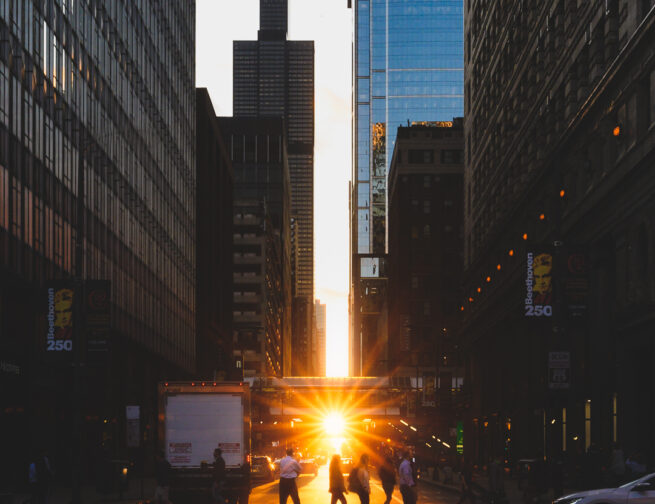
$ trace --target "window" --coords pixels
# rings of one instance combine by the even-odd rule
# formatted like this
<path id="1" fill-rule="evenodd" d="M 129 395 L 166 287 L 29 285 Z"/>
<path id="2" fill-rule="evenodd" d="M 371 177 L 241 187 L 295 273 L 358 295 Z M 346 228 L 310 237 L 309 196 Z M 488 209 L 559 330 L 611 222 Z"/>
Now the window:
<path id="1" fill-rule="evenodd" d="M 445 149 L 441 151 L 441 164 L 459 164 L 463 163 L 463 150 L 455 149 Z"/>
<path id="2" fill-rule="evenodd" d="M 431 225 L 427 224 L 424 226 L 423 233 L 424 238 L 429 238 L 430 236 L 430 226 Z"/>
<path id="3" fill-rule="evenodd" d="M 424 176 L 424 180 L 423 185 L 425 188 L 430 188 L 431 184 L 431 180 L 430 176 Z"/>
<path id="4" fill-rule="evenodd" d="M 9 74 L 7 66 L 0 60 L 0 122 L 8 126 L 9 104 Z"/>
<path id="5" fill-rule="evenodd" d="M 408 162 L 411 164 L 429 164 L 434 162 L 434 151 L 425 149 L 410 149 L 408 152 Z"/>
<path id="6" fill-rule="evenodd" d="M 430 212 L 430 202 L 429 200 L 425 200 L 423 203 L 423 210 L 425 214 L 429 214 Z"/>

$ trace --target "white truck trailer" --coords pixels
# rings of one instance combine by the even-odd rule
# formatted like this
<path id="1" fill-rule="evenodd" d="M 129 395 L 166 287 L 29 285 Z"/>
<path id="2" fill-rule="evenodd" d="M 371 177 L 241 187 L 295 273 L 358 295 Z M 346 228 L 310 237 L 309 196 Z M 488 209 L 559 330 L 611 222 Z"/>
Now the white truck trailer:
<path id="1" fill-rule="evenodd" d="M 160 447 L 172 467 L 170 498 L 172 502 L 198 502 L 204 504 L 209 502 L 213 480 L 214 449 L 221 448 L 226 467 L 225 494 L 231 501 L 247 504 L 250 487 L 250 431 L 250 395 L 249 384 L 242 382 L 216 382 L 190 381 L 186 382 L 164 382 L 159 384 L 159 427 L 158 432 Z"/>

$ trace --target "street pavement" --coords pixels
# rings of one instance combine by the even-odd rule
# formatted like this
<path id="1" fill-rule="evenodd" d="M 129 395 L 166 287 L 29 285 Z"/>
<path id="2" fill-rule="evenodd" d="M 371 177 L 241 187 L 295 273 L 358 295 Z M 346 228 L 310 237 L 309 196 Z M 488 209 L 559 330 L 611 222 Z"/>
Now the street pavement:
<path id="1" fill-rule="evenodd" d="M 323 465 L 319 470 L 318 476 L 308 475 L 302 475 L 298 478 L 299 496 L 302 504 L 314 504 L 329 503 L 331 495 L 328 491 L 329 486 L 328 467 Z M 418 504 L 455 504 L 459 499 L 458 493 L 433 486 L 427 483 L 420 483 Z M 279 500 L 278 493 L 279 483 L 275 481 L 254 488 L 250 496 L 249 504 L 278 504 Z M 373 476 L 371 482 L 372 491 L 370 500 L 371 504 L 382 504 L 385 500 L 385 495 L 379 481 Z M 345 496 L 349 504 L 359 504 L 359 499 L 356 494 L 349 493 Z M 402 504 L 402 499 L 397 486 L 393 496 L 392 502 L 396 504 Z M 291 498 L 287 500 L 291 504 Z"/>

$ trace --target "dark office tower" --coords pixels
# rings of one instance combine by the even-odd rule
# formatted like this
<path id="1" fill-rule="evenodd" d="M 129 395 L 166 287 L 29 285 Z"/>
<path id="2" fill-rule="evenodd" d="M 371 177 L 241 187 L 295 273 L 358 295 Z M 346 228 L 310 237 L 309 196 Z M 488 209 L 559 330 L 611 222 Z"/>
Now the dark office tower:
<path id="1" fill-rule="evenodd" d="M 310 41 L 286 41 L 287 15 L 287 0 L 260 0 L 260 29 L 257 41 L 234 41 L 234 81 L 233 108 L 235 117 L 281 117 L 285 119 L 288 159 L 291 187 L 291 217 L 294 222 L 295 241 L 291 256 L 296 258 L 294 272 L 294 296 L 303 296 L 313 300 L 313 182 L 314 150 L 314 43 Z"/>
<path id="2" fill-rule="evenodd" d="M 253 200 L 237 199 L 234 203 L 234 345 L 242 360 L 244 376 L 283 376 L 283 365 L 284 331 L 289 322 L 288 318 L 290 297 L 285 298 L 283 282 L 284 269 L 283 253 L 279 234 L 272 224 L 265 200 Z"/>
<path id="3" fill-rule="evenodd" d="M 158 379 L 187 376 L 195 371 L 195 260 L 196 122 L 195 111 L 195 2 L 143 0 L 137 2 L 37 1 L 0 1 L 0 317 L 0 411 L 17 413 L 3 416 L 0 446 L 19 457 L 6 466 L 0 461 L 0 477 L 20 481 L 27 458 L 38 446 L 47 447 L 60 469 L 70 467 L 70 435 L 74 425 L 73 412 L 78 403 L 88 449 L 102 445 L 117 459 L 125 448 L 125 419 L 125 404 L 140 405 L 140 420 L 154 426 L 158 414 L 154 393 Z M 72 386 L 72 361 L 78 341 L 68 337 L 79 329 L 86 344 L 81 370 L 84 394 L 76 395 Z M 86 323 L 71 317 L 73 303 L 80 299 L 79 285 L 69 283 L 76 269 L 87 282 Z M 46 314 L 51 308 L 56 313 L 51 332 Z M 82 247 L 82 261 L 75 261 L 77 244 Z"/>
<path id="4" fill-rule="evenodd" d="M 291 255 L 290 188 L 284 122 L 282 118 L 240 118 L 222 117 L 218 119 L 235 172 L 234 197 L 234 240 L 235 254 L 234 277 L 234 349 L 242 356 L 245 376 L 291 375 L 292 293 Z"/>
<path id="5" fill-rule="evenodd" d="M 196 255 L 197 278 L 196 283 L 196 377 L 202 379 L 238 379 L 234 365 L 232 340 L 233 284 L 233 203 L 234 175 L 229 152 L 224 142 L 219 125 L 207 89 L 196 89 L 196 122 L 197 126 L 196 153 L 197 158 L 196 223 L 197 234 Z"/>
<path id="6" fill-rule="evenodd" d="M 640 452 L 644 461 L 655 461 L 655 369 L 653 365 L 655 320 L 654 248 L 655 154 L 655 10 L 653 0 L 586 2 L 550 0 L 539 2 L 466 2 L 465 225 L 465 270 L 460 347 L 467 354 L 470 376 L 460 410 L 467 412 L 464 431 L 472 434 L 464 444 L 466 456 L 492 457 L 544 451 L 552 461 L 570 456 L 561 452 L 609 452 L 613 442 L 620 442 L 625 453 Z M 472 419 L 484 419 L 484 429 Z"/>
<path id="7" fill-rule="evenodd" d="M 295 297 L 293 301 L 293 311 L 294 315 L 293 328 L 292 355 L 292 367 L 291 371 L 293 376 L 314 376 L 312 357 L 313 317 L 313 307 L 306 297 Z"/>
<path id="8" fill-rule="evenodd" d="M 389 193 L 388 330 L 387 359 L 391 372 L 400 376 L 422 376 L 434 385 L 434 378 L 439 377 L 438 383 L 446 398 L 450 395 L 452 378 L 460 376 L 453 337 L 457 332 L 462 264 L 463 236 L 463 120 L 459 118 L 453 121 L 398 128 L 389 177 Z M 434 412 L 437 399 L 433 391 L 430 398 L 424 397 L 418 413 Z M 443 415 L 444 400 L 438 404 Z M 369 268 L 374 268 L 376 263 L 369 263 Z"/>
<path id="9" fill-rule="evenodd" d="M 258 39 L 271 39 L 276 38 L 280 40 L 286 40 L 288 25 L 288 0 L 260 0 L 260 27 Z"/>
<path id="10" fill-rule="evenodd" d="M 351 237 L 350 375 L 385 371 L 384 367 L 376 369 L 362 369 L 362 343 L 381 331 L 385 333 L 382 310 L 387 281 L 382 278 L 368 280 L 360 276 L 361 261 L 376 258 L 382 262 L 387 251 L 387 196 L 388 172 L 398 126 L 425 121 L 447 121 L 463 115 L 463 0 L 353 0 L 355 32 L 353 50 L 353 162 L 350 217 Z"/>

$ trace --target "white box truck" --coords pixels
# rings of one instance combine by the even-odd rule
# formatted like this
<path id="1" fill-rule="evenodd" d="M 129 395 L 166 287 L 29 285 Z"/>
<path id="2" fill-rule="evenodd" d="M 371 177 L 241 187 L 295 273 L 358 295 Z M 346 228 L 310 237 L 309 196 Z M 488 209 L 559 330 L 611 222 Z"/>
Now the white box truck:
<path id="1" fill-rule="evenodd" d="M 249 384 L 242 382 L 164 382 L 159 384 L 159 425 L 158 434 L 160 447 L 172 467 L 170 490 L 171 502 L 200 502 L 204 504 L 208 503 L 213 481 L 213 451 L 220 447 L 226 467 L 225 493 L 231 502 L 247 503 L 250 490 L 250 395 Z"/>

